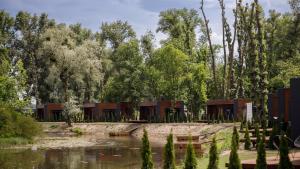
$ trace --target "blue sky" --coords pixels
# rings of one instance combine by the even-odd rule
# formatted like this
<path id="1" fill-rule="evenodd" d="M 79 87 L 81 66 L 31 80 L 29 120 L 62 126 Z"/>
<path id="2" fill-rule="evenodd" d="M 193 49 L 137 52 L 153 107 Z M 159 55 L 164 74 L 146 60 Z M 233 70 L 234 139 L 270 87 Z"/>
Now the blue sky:
<path id="1" fill-rule="evenodd" d="M 4 9 L 12 15 L 15 15 L 18 11 L 23 10 L 33 13 L 39 14 L 43 12 L 47 13 L 49 17 L 54 19 L 58 22 L 63 22 L 68 24 L 79 23 L 86 27 L 94 31 L 99 31 L 99 28 L 102 22 L 109 22 L 120 19 L 128 21 L 132 25 L 138 36 L 143 35 L 147 30 L 155 31 L 157 27 L 159 12 L 171 8 L 193 8 L 199 10 L 200 4 L 200 0 L 0 0 L 0 9 Z M 209 20 L 213 32 L 212 36 L 215 43 L 221 43 L 221 27 L 220 8 L 217 0 L 204 0 L 206 14 Z M 270 9 L 274 9 L 281 12 L 289 11 L 288 0 L 260 0 L 260 2 L 263 6 L 266 13 Z M 227 11 L 227 15 L 230 21 L 232 21 L 232 9 L 235 3 L 235 0 L 224 0 Z M 157 42 L 166 37 L 162 34 L 157 32 L 156 37 Z M 245 1 L 250 2 L 250 0 Z"/>

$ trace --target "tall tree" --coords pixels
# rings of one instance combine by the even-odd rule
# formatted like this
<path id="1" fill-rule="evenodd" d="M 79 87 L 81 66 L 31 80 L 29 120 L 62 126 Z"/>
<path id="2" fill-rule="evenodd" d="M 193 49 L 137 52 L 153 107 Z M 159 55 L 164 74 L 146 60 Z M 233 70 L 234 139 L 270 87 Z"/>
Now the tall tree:
<path id="1" fill-rule="evenodd" d="M 207 18 L 206 19 L 206 15 L 204 9 L 204 0 L 201 0 L 200 10 L 201 10 L 204 22 L 205 28 L 206 28 L 206 32 L 205 33 L 208 41 L 210 52 L 212 63 L 212 67 L 213 81 L 214 81 L 213 85 L 214 85 L 213 89 L 216 89 L 217 88 L 216 83 L 217 82 L 216 75 L 216 70 L 215 55 L 215 51 L 213 47 L 213 45 L 211 39 L 211 29 L 210 29 L 208 24 L 209 22 Z"/>
<path id="2" fill-rule="evenodd" d="M 64 26 L 60 26 L 57 28 L 48 29 L 42 36 L 46 39 L 43 43 L 42 53 L 44 56 L 49 58 L 48 62 L 49 66 L 49 74 L 46 80 L 48 84 L 52 90 L 52 95 L 50 96 L 54 101 L 59 102 L 68 102 L 70 97 L 71 91 L 71 84 L 80 80 L 82 76 L 78 76 L 81 61 L 80 58 L 76 57 L 76 53 L 74 49 L 75 48 L 74 33 L 68 28 Z"/>
<path id="3" fill-rule="evenodd" d="M 13 46 L 13 55 L 18 57 L 18 59 L 21 59 L 28 74 L 28 84 L 26 92 L 29 96 L 33 96 L 38 104 L 41 102 L 40 97 L 40 90 L 39 92 L 40 85 L 43 85 L 43 80 L 40 80 L 46 78 L 40 76 L 41 67 L 43 59 L 39 57 L 38 51 L 40 50 L 42 43 L 41 35 L 45 32 L 46 29 L 54 26 L 54 21 L 48 19 L 47 14 L 43 13 L 40 16 L 34 15 L 33 16 L 27 12 L 21 11 L 17 13 L 15 20 L 15 31 L 20 32 L 16 36 L 14 45 Z"/>
<path id="4" fill-rule="evenodd" d="M 109 41 L 113 49 L 115 50 L 124 42 L 126 42 L 130 40 L 131 39 L 136 37 L 136 35 L 131 25 L 128 24 L 128 22 L 124 22 L 120 20 L 117 20 L 117 21 L 110 23 L 104 22 L 106 23 L 102 23 L 101 28 L 101 38 L 106 41 L 106 40 Z"/>
<path id="5" fill-rule="evenodd" d="M 260 92 L 260 106 L 261 110 L 260 111 L 262 115 L 262 122 L 263 128 L 266 128 L 267 111 L 268 111 L 267 107 L 268 91 L 268 79 L 267 64 L 266 47 L 264 27 L 264 22 L 262 8 L 258 3 L 258 0 L 255 0 L 255 8 L 257 33 L 258 45 L 259 71 L 260 78 L 259 84 Z"/>

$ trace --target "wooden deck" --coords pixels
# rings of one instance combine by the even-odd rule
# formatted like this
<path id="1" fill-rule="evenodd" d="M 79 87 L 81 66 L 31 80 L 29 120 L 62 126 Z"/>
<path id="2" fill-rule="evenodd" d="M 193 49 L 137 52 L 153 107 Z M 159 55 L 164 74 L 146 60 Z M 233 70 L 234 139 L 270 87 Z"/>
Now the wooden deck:
<path id="1" fill-rule="evenodd" d="M 255 129 L 251 129 L 247 131 L 249 131 L 249 133 L 255 133 Z M 268 128 L 267 127 L 266 132 L 272 132 L 272 128 Z M 245 133 L 246 130 L 241 130 L 238 132 L 242 133 Z M 259 132 L 263 132 L 263 129 L 259 129 Z"/>
<path id="2" fill-rule="evenodd" d="M 279 156 L 275 157 L 267 157 L 267 168 L 270 169 L 276 169 L 278 168 L 279 160 Z M 294 169 L 300 169 L 300 152 L 298 152 L 294 154 L 292 153 L 290 153 L 290 159 L 294 167 Z M 240 163 L 242 163 L 242 168 L 245 169 L 255 169 L 256 161 L 256 159 L 251 159 L 253 160 L 244 160 Z"/>

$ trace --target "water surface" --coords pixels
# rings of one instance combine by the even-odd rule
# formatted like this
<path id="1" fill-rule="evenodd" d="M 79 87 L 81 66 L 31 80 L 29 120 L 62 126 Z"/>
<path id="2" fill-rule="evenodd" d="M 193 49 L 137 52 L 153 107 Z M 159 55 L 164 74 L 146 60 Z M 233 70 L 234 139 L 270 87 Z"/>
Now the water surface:
<path id="1" fill-rule="evenodd" d="M 140 140 L 130 137 L 125 137 L 121 138 L 112 138 L 100 140 L 98 146 L 83 148 L 73 148 L 55 149 L 39 150 L 35 151 L 29 150 L 17 150 L 13 149 L 9 150 L 0 150 L 0 168 L 3 169 L 139 169 L 141 166 L 140 148 L 141 144 Z M 162 159 L 163 147 L 160 145 L 152 145 L 153 160 L 156 168 L 162 168 Z M 182 162 L 185 153 L 177 153 L 177 163 Z"/>

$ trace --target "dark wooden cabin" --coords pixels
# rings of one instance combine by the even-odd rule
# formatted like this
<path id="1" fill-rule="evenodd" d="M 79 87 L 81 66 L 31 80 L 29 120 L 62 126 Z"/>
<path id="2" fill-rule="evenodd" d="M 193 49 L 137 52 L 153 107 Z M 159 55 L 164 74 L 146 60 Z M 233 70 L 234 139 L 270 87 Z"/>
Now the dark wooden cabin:
<path id="1" fill-rule="evenodd" d="M 174 106 L 175 112 L 172 111 L 172 101 L 168 100 L 158 101 L 158 107 L 160 122 L 183 122 L 187 120 L 187 118 L 184 111 L 184 102 L 182 101 L 176 101 Z"/>
<path id="2" fill-rule="evenodd" d="M 143 101 L 145 102 L 141 102 L 139 106 L 139 113 L 140 111 L 139 120 L 145 121 L 143 120 L 150 122 L 158 122 L 160 121 L 159 118 L 157 103 L 158 102 L 152 101 Z"/>
<path id="3" fill-rule="evenodd" d="M 119 106 L 121 114 L 121 119 L 125 121 L 129 121 L 129 120 L 133 119 L 134 111 L 133 106 L 131 102 L 120 102 Z"/>
<path id="4" fill-rule="evenodd" d="M 286 88 L 282 89 L 278 89 L 277 93 L 278 97 L 278 106 L 279 114 L 279 118 L 285 122 L 288 122 L 289 120 L 289 116 L 290 102 L 291 92 L 290 88 Z"/>
<path id="5" fill-rule="evenodd" d="M 62 114 L 64 107 L 64 105 L 60 103 L 49 103 L 42 105 L 38 105 L 36 111 L 36 116 L 37 120 L 42 121 L 64 121 L 63 115 Z"/>
<path id="6" fill-rule="evenodd" d="M 277 93 L 271 93 L 273 94 L 269 94 L 268 97 L 268 108 L 269 120 L 272 121 L 274 117 L 280 118 L 279 117 L 279 111 L 278 104 L 279 106 L 278 101 L 278 97 Z"/>
<path id="7" fill-rule="evenodd" d="M 176 101 L 174 106 L 175 112 L 172 111 L 172 102 L 169 100 L 163 100 L 158 102 L 150 101 L 145 101 L 141 103 L 140 102 L 139 108 L 140 106 L 140 120 L 145 120 L 149 122 L 182 122 L 187 120 L 186 116 L 184 112 L 184 102 L 182 101 Z"/>
<path id="8" fill-rule="evenodd" d="M 97 112 L 95 111 L 96 105 L 95 103 L 84 103 L 83 105 L 84 121 L 87 122 L 92 122 L 97 121 Z"/>
<path id="9" fill-rule="evenodd" d="M 206 105 L 207 109 L 206 119 L 213 119 L 224 118 L 224 120 L 231 120 L 235 119 L 238 120 L 242 120 L 244 116 L 244 112 L 246 111 L 246 103 L 252 102 L 248 99 L 218 99 L 214 100 L 209 100 Z"/>
<path id="10" fill-rule="evenodd" d="M 120 108 L 118 103 L 110 103 L 106 102 L 108 103 L 96 103 L 95 110 L 97 113 L 97 121 L 114 122 L 120 121 L 121 119 L 121 115 Z"/>
<path id="11" fill-rule="evenodd" d="M 290 81 L 291 92 L 290 105 L 290 112 L 289 117 L 291 125 L 291 134 L 292 139 L 295 139 L 300 136 L 300 121 L 299 123 L 300 117 L 300 78 L 292 78 Z"/>

